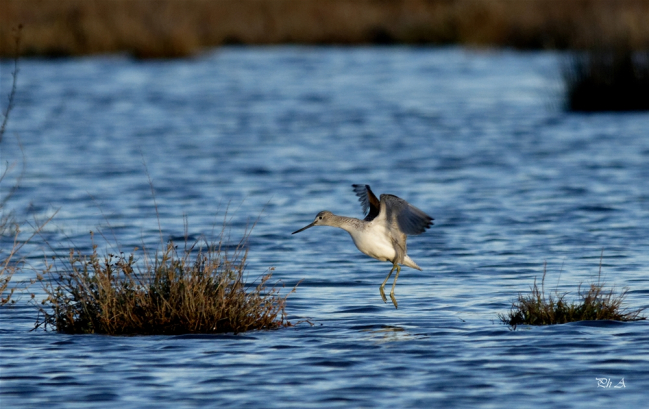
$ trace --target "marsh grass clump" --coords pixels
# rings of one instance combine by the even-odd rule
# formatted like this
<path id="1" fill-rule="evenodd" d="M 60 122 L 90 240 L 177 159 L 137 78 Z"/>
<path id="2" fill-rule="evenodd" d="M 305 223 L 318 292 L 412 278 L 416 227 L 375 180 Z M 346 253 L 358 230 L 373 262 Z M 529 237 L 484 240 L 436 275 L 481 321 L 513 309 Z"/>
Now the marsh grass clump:
<path id="1" fill-rule="evenodd" d="M 18 251 L 22 246 L 18 239 L 19 231 L 16 231 L 14 238 L 13 246 L 6 251 L 0 250 L 0 307 L 11 302 L 15 302 L 12 297 L 16 288 L 9 288 L 9 285 L 15 273 L 21 268 L 22 260 L 16 260 L 16 255 Z M 3 234 L 8 229 L 7 225 L 10 219 L 4 217 L 0 221 L 0 234 Z"/>
<path id="2" fill-rule="evenodd" d="M 619 294 L 615 294 L 613 289 L 606 290 L 600 280 L 590 285 L 587 291 L 582 290 L 581 284 L 578 289 L 578 300 L 570 302 L 566 300 L 567 293 L 560 293 L 556 291 L 546 297 L 544 286 L 546 271 L 544 266 L 544 271 L 541 288 L 537 284 L 536 278 L 529 294 L 519 294 L 517 300 L 513 302 L 510 312 L 506 314 L 498 314 L 500 321 L 515 330 L 518 325 L 549 325 L 580 321 L 595 320 L 633 321 L 646 319 L 640 315 L 644 308 L 633 310 L 622 309 L 622 304 L 628 292 L 627 288 Z"/>
<path id="3" fill-rule="evenodd" d="M 219 242 L 196 250 L 197 243 L 180 251 L 170 242 L 165 249 L 154 256 L 152 260 L 145 253 L 140 260 L 133 254 L 127 255 L 123 253 L 100 256 L 95 245 L 91 254 L 85 255 L 71 249 L 65 271 L 54 272 L 51 263 L 41 278 L 47 297 L 42 303 L 36 327 L 52 327 L 60 332 L 78 334 L 136 335 L 241 332 L 258 329 L 274 329 L 292 325 L 286 320 L 285 307 L 287 295 L 281 296 L 276 286 L 269 286 L 271 271 L 262 276 L 256 286 L 246 285 L 244 271 L 248 251 L 241 242 L 231 256 Z"/>
<path id="4" fill-rule="evenodd" d="M 564 78 L 567 90 L 567 109 L 571 111 L 593 112 L 600 111 L 634 111 L 649 110 L 649 52 L 635 52 L 627 50 L 609 51 L 591 51 L 584 54 L 572 57 L 569 63 L 564 67 Z"/>
<path id="5" fill-rule="evenodd" d="M 15 303 L 14 293 L 17 287 L 10 287 L 10 284 L 15 274 L 23 269 L 25 262 L 25 257 L 21 254 L 24 246 L 30 242 L 35 236 L 39 234 L 47 224 L 56 216 L 56 212 L 46 220 L 36 225 L 33 231 L 25 237 L 21 236 L 21 230 L 19 224 L 15 222 L 12 214 L 0 216 L 0 238 L 3 242 L 0 246 L 0 307 L 10 303 Z M 3 175 L 0 175 L 0 183 L 1 181 Z M 2 207 L 0 203 L 0 211 L 2 211 Z M 21 291 L 26 288 L 20 288 Z M 3 246 L 7 244 L 6 248 Z"/>

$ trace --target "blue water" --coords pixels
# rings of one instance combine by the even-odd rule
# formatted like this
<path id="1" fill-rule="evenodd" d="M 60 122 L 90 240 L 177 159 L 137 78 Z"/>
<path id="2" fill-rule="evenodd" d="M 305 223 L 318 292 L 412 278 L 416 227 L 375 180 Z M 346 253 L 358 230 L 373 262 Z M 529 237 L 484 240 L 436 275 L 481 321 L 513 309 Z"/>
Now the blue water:
<path id="1" fill-rule="evenodd" d="M 579 283 L 596 282 L 602 249 L 602 279 L 617 290 L 629 287 L 626 307 L 649 307 L 649 113 L 573 115 L 562 111 L 561 54 L 426 48 L 232 48 L 219 49 L 189 60 L 136 61 L 120 56 L 53 60 L 21 59 L 16 105 L 1 147 L 1 161 L 16 164 L 1 185 L 3 198 L 17 180 L 23 162 L 17 139 L 23 147 L 25 170 L 18 189 L 6 206 L 28 228 L 59 210 L 38 238 L 24 248 L 27 267 L 13 278 L 18 303 L 0 308 L 0 401 L 3 408 L 316 407 L 418 408 L 423 407 L 528 407 L 543 408 L 642 407 L 649 398 L 649 322 L 587 322 L 511 330 L 497 321 L 520 292 L 527 292 L 547 261 L 546 289 L 576 293 Z M 144 162 L 152 182 L 164 238 L 184 236 L 183 215 L 187 217 L 191 238 L 219 232 L 226 212 L 233 242 L 258 218 L 250 239 L 248 276 L 251 281 L 271 268 L 288 290 L 302 280 L 286 306 L 290 321 L 312 321 L 277 331 L 227 335 L 121 337 L 64 335 L 40 330 L 30 332 L 37 315 L 29 294 L 40 300 L 44 295 L 38 284 L 29 285 L 47 256 L 66 255 L 70 247 L 89 252 L 91 230 L 102 253 L 159 243 L 158 220 Z M 435 225 L 423 235 L 409 238 L 408 253 L 424 270 L 403 269 L 396 288 L 399 310 L 381 300 L 378 287 L 391 267 L 361 254 L 344 231 L 320 227 L 293 236 L 289 233 L 311 222 L 319 210 L 362 217 L 351 183 L 370 183 L 375 193 L 395 193 L 435 217 Z M 0 64 L 0 88 L 4 108 L 10 81 L 10 61 Z M 611 386 L 603 388 L 596 378 L 608 378 Z M 11 241 L 3 237 L 3 252 Z"/>

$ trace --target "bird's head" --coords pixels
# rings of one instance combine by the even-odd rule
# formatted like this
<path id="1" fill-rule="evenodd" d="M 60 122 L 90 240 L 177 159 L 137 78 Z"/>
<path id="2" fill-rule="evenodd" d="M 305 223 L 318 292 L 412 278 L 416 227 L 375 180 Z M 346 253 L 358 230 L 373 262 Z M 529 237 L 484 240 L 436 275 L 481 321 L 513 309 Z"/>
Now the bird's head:
<path id="1" fill-rule="evenodd" d="M 328 211 L 320 211 L 316 216 L 313 222 L 306 226 L 292 233 L 293 234 L 295 234 L 305 230 L 311 227 L 321 225 L 331 225 L 330 220 L 332 219 L 333 213 L 332 213 Z"/>

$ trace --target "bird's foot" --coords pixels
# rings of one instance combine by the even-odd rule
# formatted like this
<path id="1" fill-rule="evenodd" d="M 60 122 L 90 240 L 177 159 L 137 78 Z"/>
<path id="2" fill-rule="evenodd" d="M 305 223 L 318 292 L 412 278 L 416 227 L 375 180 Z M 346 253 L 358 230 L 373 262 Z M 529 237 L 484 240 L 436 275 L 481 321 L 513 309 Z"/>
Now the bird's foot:
<path id="1" fill-rule="evenodd" d="M 387 299 L 385 295 L 383 286 L 380 286 L 379 291 L 380 289 L 380 294 L 385 304 L 386 302 L 387 304 Z"/>
<path id="2" fill-rule="evenodd" d="M 394 294 L 393 290 L 390 294 L 390 297 L 395 307 L 395 309 L 398 309 L 398 304 L 396 299 L 394 295 Z"/>

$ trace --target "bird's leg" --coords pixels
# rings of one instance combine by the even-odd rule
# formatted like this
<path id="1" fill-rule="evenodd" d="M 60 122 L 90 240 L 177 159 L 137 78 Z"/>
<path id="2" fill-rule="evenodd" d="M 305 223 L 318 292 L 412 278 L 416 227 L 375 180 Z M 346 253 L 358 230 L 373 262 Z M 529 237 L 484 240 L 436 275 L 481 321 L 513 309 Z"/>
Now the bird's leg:
<path id="1" fill-rule="evenodd" d="M 385 303 L 387 303 L 387 299 L 384 293 L 384 287 L 391 275 L 394 270 L 398 265 L 395 263 L 390 271 L 388 275 L 380 287 L 380 293 L 382 298 Z"/>
<path id="2" fill-rule="evenodd" d="M 395 307 L 396 310 L 398 307 L 396 299 L 394 296 L 394 291 L 395 287 L 401 268 L 398 264 L 395 264 L 397 270 L 390 294 L 390 297 Z"/>

